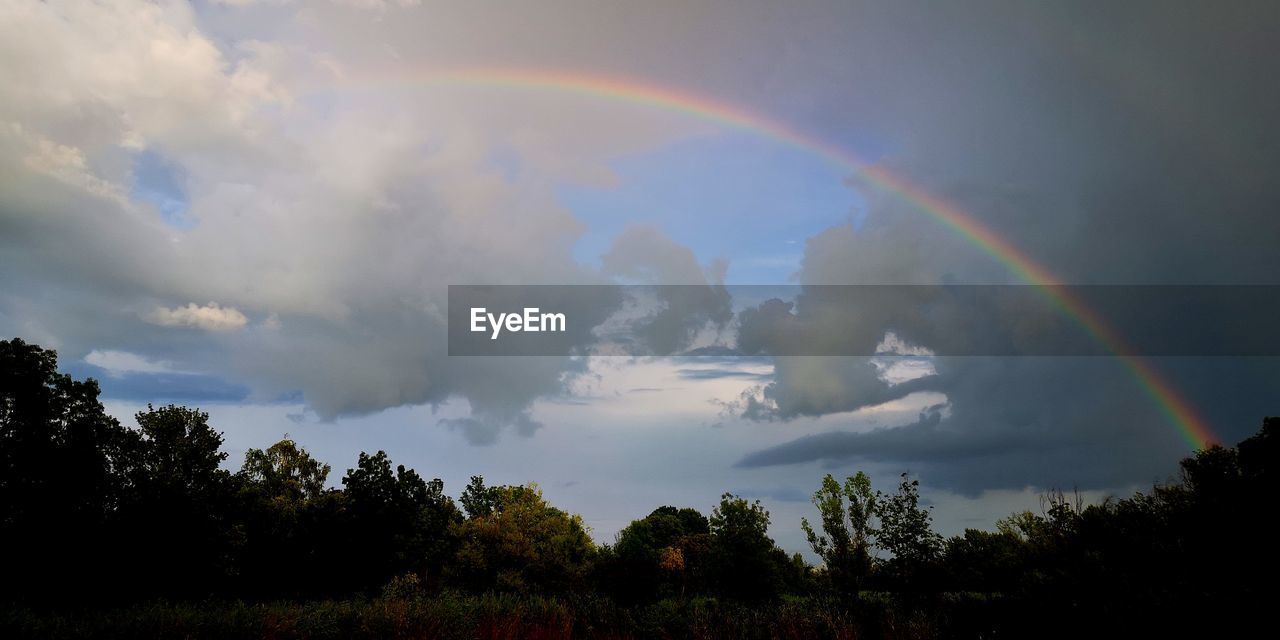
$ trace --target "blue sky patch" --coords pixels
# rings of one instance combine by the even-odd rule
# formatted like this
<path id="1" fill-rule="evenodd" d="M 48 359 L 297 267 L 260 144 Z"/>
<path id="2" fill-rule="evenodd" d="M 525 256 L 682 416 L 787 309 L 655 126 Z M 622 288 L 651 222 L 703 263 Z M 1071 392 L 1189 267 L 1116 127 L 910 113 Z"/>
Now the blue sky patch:
<path id="1" fill-rule="evenodd" d="M 187 216 L 189 205 L 185 187 L 186 174 L 182 167 L 153 150 L 147 149 L 137 154 L 134 160 L 133 173 L 133 181 L 129 196 L 136 201 L 149 203 L 155 206 L 166 223 L 181 228 L 189 228 L 195 223 Z"/>
<path id="2" fill-rule="evenodd" d="M 104 399 L 135 401 L 191 403 L 202 402 L 243 402 L 248 399 L 250 392 L 247 386 L 230 382 L 215 376 L 191 373 L 173 372 L 116 372 L 83 362 L 69 362 L 62 369 L 76 379 L 91 377 L 98 381 Z"/>
<path id="3" fill-rule="evenodd" d="M 843 184 L 847 169 L 814 153 L 745 132 L 684 140 L 641 155 L 622 158 L 612 166 L 622 180 L 616 188 L 569 185 L 560 190 L 561 201 L 589 228 L 575 248 L 575 259 L 595 265 L 617 235 L 630 224 L 657 225 L 677 242 L 692 248 L 703 265 L 720 256 L 730 259 L 729 284 L 782 284 L 799 269 L 805 239 L 829 227 L 849 221 L 864 204 L 858 193 Z"/>

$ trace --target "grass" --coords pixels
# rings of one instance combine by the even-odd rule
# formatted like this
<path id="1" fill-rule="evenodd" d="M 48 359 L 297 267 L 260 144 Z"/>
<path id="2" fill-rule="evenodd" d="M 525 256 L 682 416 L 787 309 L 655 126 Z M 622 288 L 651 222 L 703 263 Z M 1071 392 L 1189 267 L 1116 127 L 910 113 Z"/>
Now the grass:
<path id="1" fill-rule="evenodd" d="M 212 601 L 189 603 L 151 603 L 121 608 L 40 610 L 22 607 L 0 608 L 0 637 L 68 639 L 108 637 L 174 639 L 270 639 L 275 640 L 349 638 L 528 640 L 663 638 L 735 639 L 769 638 L 902 639 L 986 636 L 986 631 L 966 631 L 966 620 L 986 618 L 994 602 L 978 594 L 951 594 L 927 607 L 903 607 L 884 594 L 867 594 L 854 604 L 824 598 L 790 597 L 772 604 L 750 605 L 706 599 L 668 600 L 645 606 L 621 607 L 605 599 L 590 597 L 558 598 L 499 594 L 471 595 L 448 593 L 427 597 L 257 603 Z"/>

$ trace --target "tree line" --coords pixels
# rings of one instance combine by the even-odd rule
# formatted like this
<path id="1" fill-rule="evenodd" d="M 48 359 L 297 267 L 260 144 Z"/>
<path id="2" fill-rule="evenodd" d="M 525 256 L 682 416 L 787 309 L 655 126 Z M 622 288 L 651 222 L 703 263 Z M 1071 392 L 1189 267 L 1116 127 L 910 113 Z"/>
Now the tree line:
<path id="1" fill-rule="evenodd" d="M 921 504 L 918 482 L 904 474 L 892 492 L 877 491 L 863 472 L 841 480 L 827 474 L 812 497 L 819 519 L 800 523 L 819 565 L 786 553 L 769 536 L 770 515 L 759 502 L 726 493 L 711 513 L 665 505 L 626 526 L 611 544 L 596 545 L 581 518 L 550 505 L 536 486 L 489 486 L 477 475 L 454 501 L 441 482 L 394 463 L 385 452 L 361 453 L 335 489 L 328 485 L 332 469 L 287 438 L 264 449 L 250 449 L 236 471 L 227 469 L 223 440 L 202 411 L 178 406 L 152 407 L 137 414 L 137 429 L 123 426 L 103 410 L 97 383 L 58 373 L 55 352 L 16 339 L 0 342 L 0 549 L 6 569 L 0 599 L 12 602 L 123 602 L 219 598 L 249 600 L 405 596 L 448 592 L 594 595 L 625 605 L 708 597 L 747 603 L 802 597 L 853 602 L 883 593 L 906 602 L 930 603 L 957 593 L 981 593 L 1024 615 L 1052 615 L 1059 610 L 1132 622 L 1162 611 L 1250 611 L 1269 600 L 1277 555 L 1271 532 L 1280 456 L 1280 418 L 1266 418 L 1259 433 L 1231 448 L 1211 447 L 1182 462 L 1180 478 L 1145 492 L 1092 505 L 1057 491 L 1046 496 L 1042 513 L 1016 512 L 988 531 L 973 529 L 946 539 L 932 530 L 930 508 Z"/>

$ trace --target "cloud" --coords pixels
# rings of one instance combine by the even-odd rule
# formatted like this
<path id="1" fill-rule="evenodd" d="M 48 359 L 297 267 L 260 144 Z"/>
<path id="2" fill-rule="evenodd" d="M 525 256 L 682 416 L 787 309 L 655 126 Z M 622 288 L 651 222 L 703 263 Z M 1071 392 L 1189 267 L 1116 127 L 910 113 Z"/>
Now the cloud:
<path id="1" fill-rule="evenodd" d="M 350 7 L 364 9 L 384 9 L 390 6 L 405 7 L 413 7 L 421 5 L 421 0 L 332 0 L 334 4 L 350 6 Z"/>
<path id="2" fill-rule="evenodd" d="M 1140 3 L 1081 13 L 1062 5 L 1009 13 L 995 3 L 970 6 L 962 15 L 897 4 L 869 4 L 854 9 L 861 21 L 843 54 L 854 59 L 894 60 L 892 73 L 855 63 L 830 70 L 844 79 L 809 99 L 842 106 L 811 118 L 815 131 L 869 130 L 892 143 L 878 151 L 880 166 L 970 216 L 1067 283 L 1089 284 L 1171 284 L 1276 283 L 1280 255 L 1264 246 L 1280 233 L 1280 191 L 1273 177 L 1280 133 L 1264 113 L 1280 103 L 1276 86 L 1251 80 L 1277 71 L 1275 60 L 1256 57 L 1280 14 L 1182 4 L 1177 12 L 1157 11 Z M 946 395 L 946 410 L 876 431 L 812 432 L 744 456 L 744 468 L 817 463 L 844 467 L 887 462 L 908 465 L 934 485 L 971 493 L 993 488 L 1130 486 L 1164 479 L 1189 446 L 1180 429 L 1123 363 L 1111 358 L 930 358 L 936 373 L 904 384 Z M 984 248 L 931 217 L 917 202 L 852 176 L 849 184 L 868 198 L 865 214 L 807 239 L 799 282 L 805 284 L 997 284 L 1018 282 L 1013 257 L 1002 249 Z M 898 392 L 867 370 L 871 358 L 778 358 L 777 379 L 738 404 L 738 415 L 763 421 L 835 414 L 877 403 Z M 1280 378 L 1280 358 L 1153 358 L 1146 361 L 1230 443 L 1248 434 L 1271 408 L 1265 386 Z M 893 307 L 871 310 L 857 324 L 830 313 L 831 327 L 813 332 L 812 339 L 880 339 L 892 326 Z M 1008 324 L 920 336 L 920 346 L 944 353 L 947 339 L 989 340 L 1017 332 Z M 760 307 L 755 327 L 768 336 L 768 322 L 786 322 L 792 309 Z M 924 36 L 944 20 L 949 24 L 945 38 Z M 797 91 L 813 79 L 796 77 Z"/>
<path id="3" fill-rule="evenodd" d="M 668 285 L 654 288 L 656 310 L 629 324 L 629 331 L 654 353 L 671 354 L 691 347 L 702 331 L 715 333 L 724 330 L 733 317 L 730 296 L 723 284 L 728 262 L 721 259 L 703 267 L 689 248 L 676 242 L 657 228 L 649 226 L 630 226 L 616 237 L 609 251 L 601 258 L 603 274 L 639 284 Z"/>
<path id="4" fill-rule="evenodd" d="M 525 437 L 531 436 L 544 425 L 522 412 L 513 417 L 499 416 L 486 416 L 476 417 L 475 413 L 471 417 L 441 419 L 438 424 L 462 431 L 469 443 L 473 445 L 493 445 L 497 440 L 498 434 L 506 427 L 513 426 L 518 434 Z"/>
<path id="5" fill-rule="evenodd" d="M 707 285 L 709 279 L 714 283 L 723 283 L 723 265 L 716 263 L 705 268 L 697 262 L 696 256 L 689 248 L 676 242 L 656 227 L 635 225 L 626 228 L 614 241 L 610 249 L 601 259 L 603 272 L 609 275 L 621 277 L 637 282 L 668 285 Z"/>
<path id="6" fill-rule="evenodd" d="M 726 368 L 684 368 L 676 370 L 676 374 L 682 379 L 690 380 L 731 379 L 764 380 L 772 379 L 772 372 L 765 372 Z"/>
<path id="7" fill-rule="evenodd" d="M 181 2 L 136 2 L 7 4 L 0 15 L 0 80 L 11 90 L 0 103 L 0 249 L 5 258 L 6 286 L 0 298 L 0 328 L 58 347 L 65 359 L 115 351 L 244 384 L 258 400 L 299 394 L 322 421 L 399 406 L 465 400 L 475 413 L 463 430 L 477 443 L 505 429 L 531 433 L 530 402 L 558 394 L 581 366 L 567 358 L 449 359 L 445 344 L 445 294 L 448 283 L 602 283 L 604 276 L 575 262 L 569 251 L 583 227 L 556 199 L 560 180 L 608 181 L 610 158 L 707 128 L 646 109 L 601 110 L 578 96 L 454 87 L 407 95 L 394 90 L 366 99 L 340 82 L 381 72 L 386 45 L 413 55 L 425 29 L 473 18 L 405 12 L 407 22 L 392 24 L 331 7 L 250 7 L 234 12 L 201 13 Z M 129 187 L 153 158 L 162 158 L 167 174 L 181 177 L 181 226 L 166 218 L 165 203 Z M 494 166 L 492 153 L 506 148 L 521 169 L 515 176 Z M 363 56 L 362 47 L 377 42 L 376 60 Z M 529 62 L 529 57 L 508 47 L 509 60 Z M 385 37 L 356 33 L 367 27 L 385 31 Z M 235 17 L 252 13 L 253 30 Z M 217 300 L 173 306 L 172 300 Z"/>
<path id="8" fill-rule="evenodd" d="M 648 338 L 668 347 L 691 344 L 702 330 L 728 319 L 721 262 L 699 267 L 691 252 L 652 229 L 623 235 L 606 273 L 576 263 L 570 251 L 584 227 L 558 200 L 557 187 L 566 182 L 609 184 L 611 159 L 715 128 L 650 108 L 601 104 L 577 95 L 496 87 L 438 86 L 422 92 L 348 88 L 344 84 L 428 59 L 444 64 L 562 65 L 565 37 L 579 37 L 552 13 L 530 12 L 517 28 L 509 14 L 443 7 L 432 15 L 406 11 L 394 22 L 322 5 L 199 12 L 182 2 L 138 3 L 7 5 L 0 35 L 8 45 L 0 66 L 4 86 L 25 88 L 0 103 L 0 245 L 8 278 L 0 306 L 0 326 L 80 358 L 91 352 L 123 352 L 246 385 L 255 401 L 300 395 L 322 421 L 400 406 L 463 400 L 472 408 L 471 422 L 454 424 L 473 442 L 489 441 L 504 429 L 532 433 L 529 405 L 539 397 L 559 397 L 583 365 L 566 358 L 450 359 L 445 348 L 445 294 L 448 283 L 599 283 L 644 268 L 706 285 L 691 295 L 667 301 Z M 627 14 L 597 7 L 598 18 L 627 32 L 637 25 Z M 648 16 L 646 32 L 663 34 L 670 22 Z M 494 165 L 494 153 L 506 154 L 517 172 Z M 456 37 L 465 24 L 486 45 Z M 426 42 L 454 49 L 446 56 L 422 49 Z M 180 221 L 165 208 L 180 194 Z M 167 175 L 181 183 L 151 194 Z M 236 16 L 252 16 L 252 30 Z"/>
<path id="9" fill-rule="evenodd" d="M 139 355 L 122 351 L 106 350 L 93 350 L 82 359 L 87 363 L 117 375 L 123 373 L 170 373 L 174 372 L 170 364 L 162 361 L 155 361 Z"/>
<path id="10" fill-rule="evenodd" d="M 245 315 L 238 310 L 230 307 L 222 307 L 212 302 L 200 307 L 193 303 L 188 303 L 185 307 L 168 308 L 159 306 L 146 316 L 147 321 L 165 327 L 191 327 L 211 331 L 226 331 L 244 328 L 248 321 Z"/>

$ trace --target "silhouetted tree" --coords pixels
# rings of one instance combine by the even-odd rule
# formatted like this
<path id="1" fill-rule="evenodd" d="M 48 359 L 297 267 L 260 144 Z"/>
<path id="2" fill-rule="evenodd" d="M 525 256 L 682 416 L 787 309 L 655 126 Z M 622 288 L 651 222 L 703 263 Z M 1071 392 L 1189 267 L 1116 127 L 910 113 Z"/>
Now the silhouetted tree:
<path id="1" fill-rule="evenodd" d="M 725 493 L 709 519 L 712 560 L 712 583 L 721 594 L 731 598 L 750 601 L 774 599 L 789 581 L 793 566 L 790 559 L 768 535 L 769 515 L 758 500 L 751 502 L 730 493 Z"/>
<path id="2" fill-rule="evenodd" d="M 147 410 L 135 414 L 139 429 L 124 471 L 130 488 L 121 502 L 121 523 L 138 564 L 131 574 L 139 591 L 153 595 L 202 597 L 223 590 L 235 569 L 235 559 L 242 532 L 232 518 L 236 493 L 235 478 L 220 466 L 228 455 L 219 450 L 224 438 L 208 424 L 208 413 L 173 405 L 157 408 L 148 404 Z"/>
<path id="3" fill-rule="evenodd" d="M 963 535 L 950 538 L 944 543 L 941 563 L 946 572 L 945 579 L 951 590 L 961 591 L 1009 594 L 1016 592 L 1023 577 L 1022 573 L 1026 566 L 1025 541 L 1010 533 L 1004 532 L 991 532 L 974 529 L 966 529 Z"/>
<path id="4" fill-rule="evenodd" d="M 0 554 L 4 559 L 0 595 L 33 599 L 103 588 L 112 581 L 120 558 L 106 529 L 127 488 L 120 470 L 124 451 L 128 451 L 133 435 L 107 414 L 98 400 L 99 388 L 94 380 L 78 381 L 57 372 L 57 353 L 16 339 L 0 342 Z"/>
<path id="5" fill-rule="evenodd" d="M 398 464 L 394 472 L 385 451 L 379 451 L 375 455 L 359 454 L 356 468 L 349 470 L 344 478 L 347 527 L 352 547 L 346 558 L 346 571 L 357 588 L 368 590 L 380 588 L 395 575 L 414 572 L 425 583 L 437 582 L 445 563 L 454 553 L 457 541 L 451 534 L 451 526 L 461 521 L 461 515 L 451 498 L 443 494 L 442 480 L 425 481 L 413 470 Z"/>
<path id="6" fill-rule="evenodd" d="M 760 503 L 725 493 L 708 519 L 695 510 L 660 507 L 620 531 L 613 546 L 596 549 L 582 519 L 549 505 L 535 485 L 489 487 L 476 475 L 460 495 L 467 519 L 443 492 L 443 483 L 392 463 L 384 452 L 361 454 L 338 490 L 326 487 L 330 469 L 288 438 L 263 450 L 250 449 L 238 474 L 224 470 L 223 440 L 203 411 L 177 406 L 149 407 L 136 415 L 138 429 L 125 428 L 104 412 L 94 380 L 80 382 L 57 372 L 56 354 L 15 339 L 0 344 L 0 598 L 48 604 L 155 598 L 177 599 L 345 596 L 359 591 L 403 596 L 442 586 L 551 595 L 593 588 L 627 603 L 703 593 L 753 603 L 810 590 L 810 569 L 798 555 L 788 557 L 768 535 L 769 514 Z M 1279 559 L 1270 509 L 1280 483 L 1280 418 L 1266 418 L 1259 433 L 1232 447 L 1212 446 L 1183 461 L 1178 481 L 1090 506 L 1057 490 L 1046 495 L 1040 513 L 1020 512 L 998 521 L 993 533 L 971 529 L 942 543 L 919 496 L 919 483 L 904 474 L 893 494 L 876 493 L 863 473 L 839 483 L 828 474 L 812 498 L 821 515 L 821 532 L 802 520 L 807 540 L 827 566 L 828 585 L 847 595 L 864 579 L 906 596 L 979 591 L 993 596 L 975 609 L 955 609 L 948 598 L 891 598 L 909 617 L 923 604 L 945 608 L 947 620 L 969 620 L 959 636 L 1188 635 L 1235 636 L 1269 611 Z M 885 552 L 882 561 L 871 558 L 871 547 Z"/>

